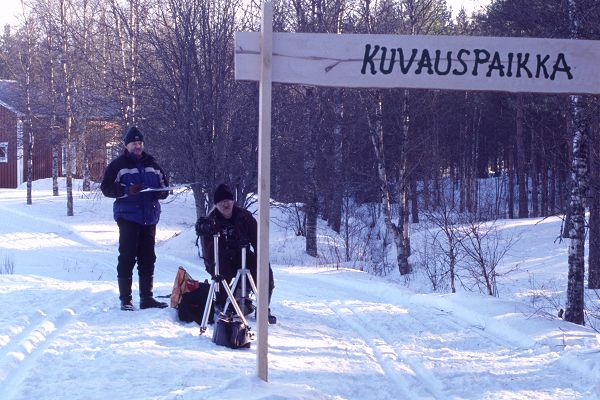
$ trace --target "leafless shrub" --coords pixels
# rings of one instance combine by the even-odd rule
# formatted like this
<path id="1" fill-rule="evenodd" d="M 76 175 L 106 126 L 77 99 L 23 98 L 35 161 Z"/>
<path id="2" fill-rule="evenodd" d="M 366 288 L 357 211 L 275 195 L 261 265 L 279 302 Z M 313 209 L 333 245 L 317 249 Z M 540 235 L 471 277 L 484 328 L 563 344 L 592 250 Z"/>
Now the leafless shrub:
<path id="1" fill-rule="evenodd" d="M 0 270 L 0 274 L 10 275 L 14 274 L 15 268 L 14 260 L 13 260 L 11 256 L 7 255 L 4 255 L 3 258 Z"/>
<path id="2" fill-rule="evenodd" d="M 516 236 L 503 234 L 498 228 L 497 220 L 487 221 L 481 221 L 476 218 L 470 217 L 466 223 L 461 226 L 460 231 L 461 239 L 460 244 L 461 248 L 465 255 L 465 268 L 481 291 L 493 296 L 498 296 L 497 277 L 503 275 L 513 272 L 516 268 L 506 271 L 502 274 L 498 272 L 497 267 L 516 241 Z"/>
<path id="3" fill-rule="evenodd" d="M 306 232 L 306 219 L 305 214 L 302 209 L 302 203 L 292 203 L 288 204 L 278 203 L 274 206 L 283 212 L 281 217 L 273 218 L 273 222 L 280 227 L 287 229 L 292 229 L 296 236 L 305 236 Z"/>
<path id="4" fill-rule="evenodd" d="M 586 324 L 595 331 L 600 333 L 600 290 L 592 289 L 588 289 L 586 292 L 586 302 L 585 300 L 586 307 L 585 314 Z"/>
<path id="5" fill-rule="evenodd" d="M 416 265 L 414 271 L 423 273 L 431 284 L 433 292 L 444 291 L 448 289 L 450 282 L 449 266 L 446 258 L 447 254 L 444 250 L 444 245 L 440 242 L 441 238 L 441 231 L 433 231 L 430 229 L 426 229 L 422 232 L 424 236 L 423 241 L 424 245 L 415 249 Z"/>
<path id="6" fill-rule="evenodd" d="M 461 226 L 462 220 L 462 214 L 458 213 L 451 200 L 443 196 L 436 206 L 424 211 L 423 214 L 426 222 L 422 224 L 425 237 L 425 245 L 423 249 L 418 250 L 420 253 L 419 258 L 423 270 L 431 282 L 434 291 L 439 290 L 443 287 L 450 287 L 452 292 L 456 292 L 457 270 L 460 262 L 463 257 L 461 243 L 463 239 Z"/>
<path id="7" fill-rule="evenodd" d="M 325 245 L 326 250 L 322 252 L 322 259 L 326 264 L 343 265 L 354 269 L 365 270 L 377 275 L 387 275 L 394 267 L 387 262 L 387 246 L 389 242 L 386 232 L 380 232 L 378 221 L 381 215 L 378 204 L 370 204 L 358 205 L 349 198 L 345 198 L 343 204 L 343 216 L 340 237 L 327 237 Z"/>
<path id="8" fill-rule="evenodd" d="M 563 300 L 562 298 L 564 290 L 559 288 L 559 285 L 553 280 L 548 281 L 540 284 L 536 282 L 533 274 L 529 274 L 529 280 L 530 290 L 529 292 L 530 304 L 534 310 L 534 314 L 548 318 L 561 317 L 561 312 L 564 308 Z"/>

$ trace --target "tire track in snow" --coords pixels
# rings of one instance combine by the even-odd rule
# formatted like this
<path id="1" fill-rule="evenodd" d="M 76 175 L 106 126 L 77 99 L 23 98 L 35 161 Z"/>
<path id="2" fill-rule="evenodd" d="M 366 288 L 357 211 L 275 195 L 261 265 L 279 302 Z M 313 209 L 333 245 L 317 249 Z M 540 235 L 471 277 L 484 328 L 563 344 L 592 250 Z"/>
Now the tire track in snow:
<path id="1" fill-rule="evenodd" d="M 67 297 L 74 299 L 68 306 L 58 311 L 47 314 L 42 310 L 37 310 L 35 315 L 24 329 L 9 340 L 7 344 L 0 349 L 0 399 L 12 399 L 21 389 L 22 384 L 36 367 L 37 362 L 54 341 L 69 325 L 77 320 L 78 310 L 85 309 L 86 305 L 95 304 L 97 299 L 106 295 L 102 292 L 89 296 L 80 297 L 82 292 L 78 291 Z M 48 306 L 53 307 L 53 303 Z"/>

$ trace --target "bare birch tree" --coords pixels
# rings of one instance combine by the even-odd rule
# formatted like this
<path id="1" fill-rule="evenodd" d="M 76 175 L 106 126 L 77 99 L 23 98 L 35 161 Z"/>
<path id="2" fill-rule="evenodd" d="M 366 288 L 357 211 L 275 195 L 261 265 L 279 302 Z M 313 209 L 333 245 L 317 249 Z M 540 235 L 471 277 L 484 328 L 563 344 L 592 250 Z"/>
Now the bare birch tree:
<path id="1" fill-rule="evenodd" d="M 571 117 L 573 121 L 572 144 L 573 153 L 571 170 L 573 185 L 571 190 L 570 207 L 571 214 L 570 219 L 571 223 L 569 233 L 570 241 L 568 259 L 568 274 L 567 299 L 564 320 L 582 325 L 585 324 L 584 306 L 585 238 L 585 199 L 588 194 L 588 147 L 587 129 L 583 117 L 584 100 L 582 96 L 571 96 Z M 571 33 L 573 38 L 579 37 L 579 25 L 576 0 L 569 0 L 569 12 L 571 27 Z"/>

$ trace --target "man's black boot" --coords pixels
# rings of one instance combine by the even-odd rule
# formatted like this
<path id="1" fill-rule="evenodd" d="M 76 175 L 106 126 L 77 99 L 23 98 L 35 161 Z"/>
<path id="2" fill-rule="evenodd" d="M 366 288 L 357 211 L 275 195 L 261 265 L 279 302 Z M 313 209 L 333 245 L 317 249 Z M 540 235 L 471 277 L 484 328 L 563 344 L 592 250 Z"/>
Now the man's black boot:
<path id="1" fill-rule="evenodd" d="M 120 309 L 124 311 L 134 311 L 135 309 L 133 305 L 132 300 L 122 300 L 121 303 Z"/>
<path id="2" fill-rule="evenodd" d="M 168 304 L 164 302 L 160 302 L 156 300 L 152 297 L 149 297 L 145 298 L 141 298 L 140 301 L 140 309 L 157 308 L 164 308 L 168 307 Z"/>
<path id="3" fill-rule="evenodd" d="M 139 276 L 140 300 L 140 309 L 157 308 L 164 308 L 168 307 L 168 303 L 160 302 L 154 299 L 152 290 L 153 288 L 153 276 Z"/>
<path id="4" fill-rule="evenodd" d="M 120 309 L 126 311 L 134 311 L 134 307 L 132 301 L 131 289 L 132 283 L 132 278 L 123 278 L 119 277 L 118 280 L 120 305 Z"/>
<path id="5" fill-rule="evenodd" d="M 277 319 L 276 316 L 272 315 L 271 312 L 270 307 L 268 310 L 268 323 L 271 325 L 273 325 L 277 323 Z"/>

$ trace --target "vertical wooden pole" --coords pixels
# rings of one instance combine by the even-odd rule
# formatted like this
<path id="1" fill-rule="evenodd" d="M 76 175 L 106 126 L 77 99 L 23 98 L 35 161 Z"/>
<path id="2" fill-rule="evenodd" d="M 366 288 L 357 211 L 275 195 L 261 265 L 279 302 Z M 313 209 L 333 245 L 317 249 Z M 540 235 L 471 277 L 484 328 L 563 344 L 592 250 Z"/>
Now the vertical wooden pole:
<path id="1" fill-rule="evenodd" d="M 271 69 L 272 47 L 272 3 L 264 2 L 262 6 L 262 18 L 260 42 L 261 46 L 261 63 L 259 87 L 259 119 L 258 174 L 258 241 L 257 248 L 258 267 L 257 342 L 257 376 L 264 381 L 268 381 L 268 304 L 269 282 L 269 215 L 270 181 L 271 135 L 271 100 L 272 80 Z"/>

